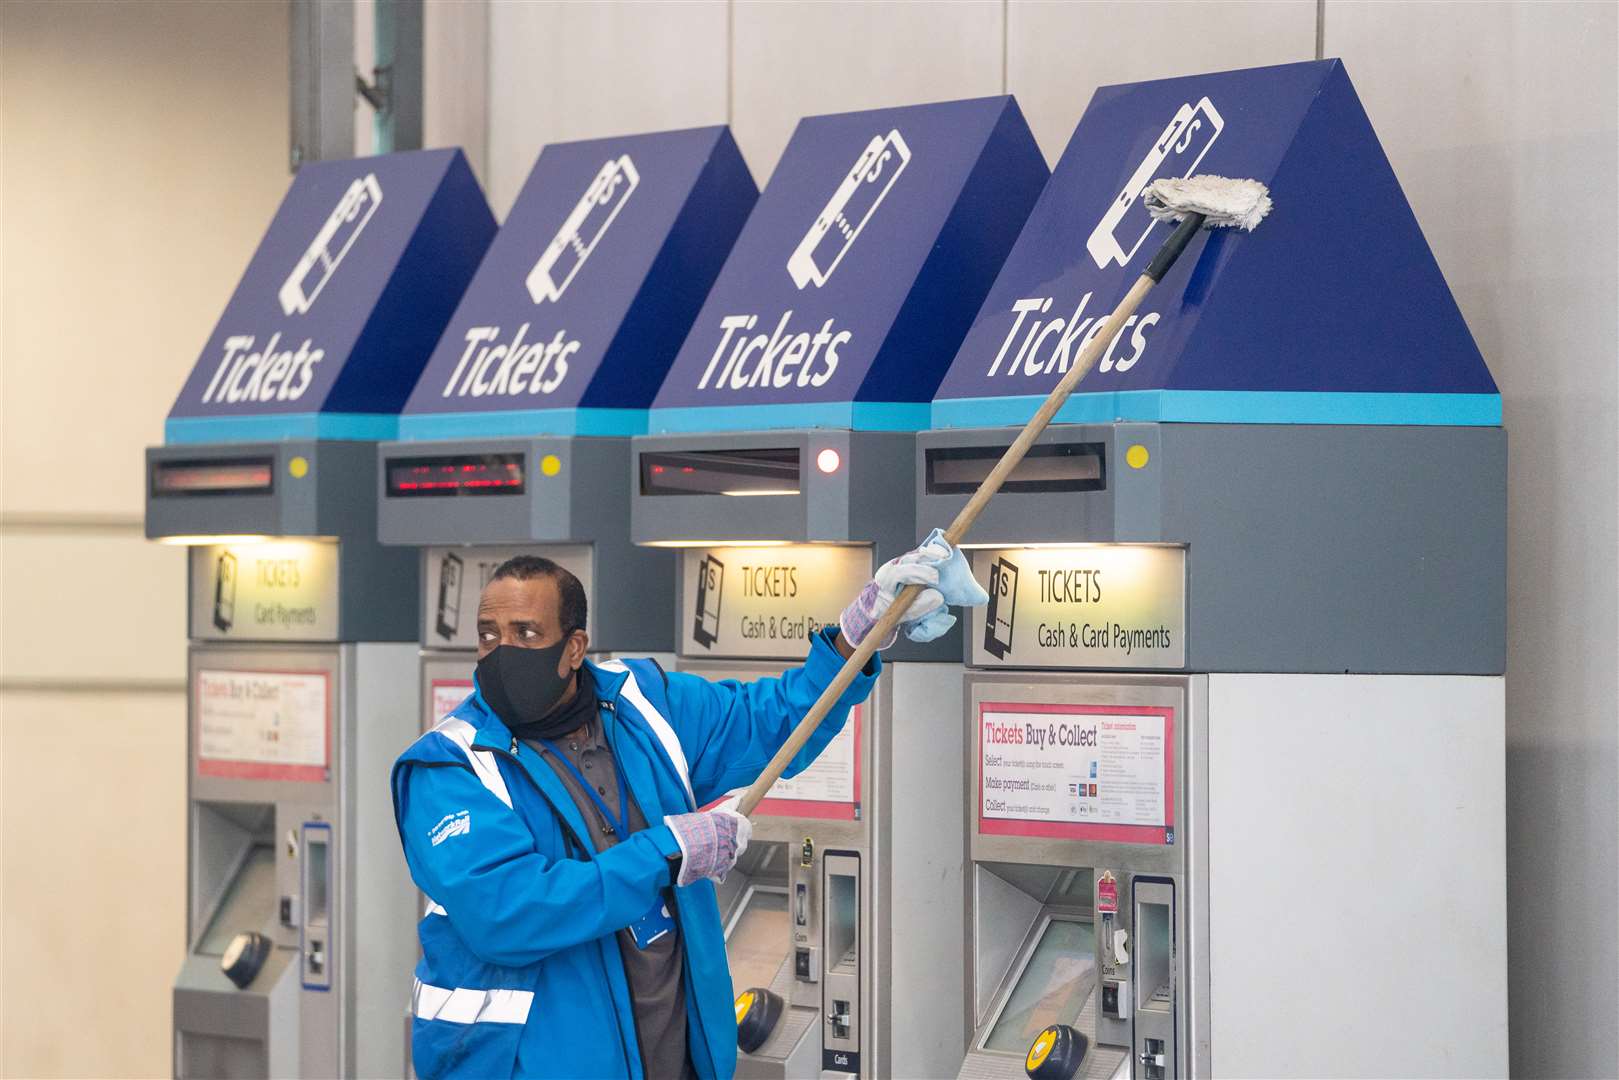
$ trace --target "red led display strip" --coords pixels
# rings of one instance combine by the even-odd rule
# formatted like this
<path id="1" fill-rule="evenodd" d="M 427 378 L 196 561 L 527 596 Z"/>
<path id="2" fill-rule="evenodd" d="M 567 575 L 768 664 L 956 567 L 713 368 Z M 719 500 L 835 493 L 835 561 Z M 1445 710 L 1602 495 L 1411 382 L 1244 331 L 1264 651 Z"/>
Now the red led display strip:
<path id="1" fill-rule="evenodd" d="M 227 461 L 201 461 L 154 462 L 151 474 L 151 491 L 154 496 L 214 495 L 270 492 L 273 487 L 273 459 L 264 458 Z"/>
<path id="2" fill-rule="evenodd" d="M 522 493 L 525 489 L 525 479 L 521 455 L 461 456 L 431 459 L 425 458 L 390 459 L 387 464 L 388 495 L 397 497 Z"/>

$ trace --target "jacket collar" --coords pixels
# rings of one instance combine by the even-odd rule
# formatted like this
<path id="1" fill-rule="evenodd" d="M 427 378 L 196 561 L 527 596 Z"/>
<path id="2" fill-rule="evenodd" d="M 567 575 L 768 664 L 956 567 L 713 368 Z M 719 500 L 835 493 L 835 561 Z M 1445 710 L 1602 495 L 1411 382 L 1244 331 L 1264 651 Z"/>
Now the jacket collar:
<path id="1" fill-rule="evenodd" d="M 602 700 L 612 702 L 616 705 L 624 683 L 630 676 L 628 670 L 608 670 L 588 659 L 584 662 L 589 668 L 594 679 L 598 695 Z"/>
<path id="2" fill-rule="evenodd" d="M 626 754 L 619 733 L 625 729 L 619 722 L 620 696 L 630 672 L 606 670 L 587 660 L 596 684 L 597 697 L 606 707 L 597 716 L 610 745 L 615 746 L 618 768 L 623 769 L 628 787 L 649 825 L 657 825 L 663 816 L 653 772 L 661 755 L 644 744 L 651 736 L 631 734 L 629 738 L 642 744 L 641 753 Z M 576 837 L 594 853 L 596 848 L 579 810 L 567 788 L 550 767 L 529 768 L 527 762 L 514 749 L 515 738 L 509 728 L 483 699 L 474 674 L 474 690 L 465 719 L 472 723 L 477 733 L 472 745 L 478 749 L 496 751 L 519 758 L 517 763 L 546 794 L 554 809 L 572 828 Z"/>
<path id="3" fill-rule="evenodd" d="M 472 702 L 478 715 L 465 718 L 472 722 L 478 733 L 474 743 L 478 748 L 510 752 L 514 737 L 511 731 L 484 699 L 474 672 Z M 625 680 L 630 677 L 628 671 L 610 671 L 587 659 L 585 663 L 594 679 L 598 698 L 616 708 Z"/>

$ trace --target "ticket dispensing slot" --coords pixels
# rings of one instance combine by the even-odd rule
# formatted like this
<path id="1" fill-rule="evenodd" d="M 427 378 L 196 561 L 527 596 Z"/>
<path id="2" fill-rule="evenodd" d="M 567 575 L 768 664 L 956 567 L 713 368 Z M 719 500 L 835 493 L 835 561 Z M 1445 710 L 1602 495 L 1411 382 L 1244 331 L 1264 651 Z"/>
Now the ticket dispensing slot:
<path id="1" fill-rule="evenodd" d="M 1001 490 L 1010 493 L 1056 493 L 1106 490 L 1105 447 L 1101 442 L 1059 442 L 1034 445 L 1006 479 Z M 925 492 L 929 495 L 957 495 L 974 493 L 999 462 L 1008 447 L 995 445 L 978 446 L 938 446 L 925 449 Z"/>
<path id="2" fill-rule="evenodd" d="M 333 868 L 332 829 L 328 823 L 307 822 L 302 826 L 301 861 L 301 888 L 303 900 L 301 945 L 303 954 L 302 983 L 305 989 L 329 990 L 331 986 L 334 898 L 332 894 Z"/>
<path id="3" fill-rule="evenodd" d="M 1137 932 L 1135 936 L 1136 972 L 1132 1046 L 1139 1080 L 1164 1080 L 1178 1074 L 1176 1031 L 1177 1010 L 1176 975 L 1175 894 L 1172 880 L 1160 878 L 1136 878 L 1133 885 L 1133 911 Z"/>
<path id="4" fill-rule="evenodd" d="M 737 496 L 795 495 L 800 493 L 800 454 L 798 447 L 642 452 L 639 456 L 640 486 L 642 496 L 720 495 Z"/>

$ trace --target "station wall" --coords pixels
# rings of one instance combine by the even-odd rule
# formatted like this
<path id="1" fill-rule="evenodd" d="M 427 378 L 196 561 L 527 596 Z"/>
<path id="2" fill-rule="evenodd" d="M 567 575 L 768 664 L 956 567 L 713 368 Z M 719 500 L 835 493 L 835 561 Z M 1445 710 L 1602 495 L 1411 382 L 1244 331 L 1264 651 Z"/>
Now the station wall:
<path id="1" fill-rule="evenodd" d="M 696 0 L 683 3 L 429 5 L 427 140 L 464 145 L 502 217 L 544 142 L 729 121 L 761 186 L 802 114 L 1013 91 L 1053 162 L 1097 84 L 1342 55 L 1503 393 L 1511 448 L 1507 779 L 1514 1072 L 1538 1075 L 1619 1075 L 1619 802 L 1618 447 L 1615 343 L 1619 336 L 1617 6 L 1605 3 L 1367 3 L 1303 0 L 1072 4 L 1039 0 L 887 3 Z M 5 1076 L 163 1075 L 169 1071 L 168 1000 L 184 937 L 184 575 L 180 552 L 141 539 L 141 448 L 161 438 L 162 418 L 287 184 L 287 5 L 11 2 L 4 9 L 0 412 L 0 1067 Z"/>
<path id="2" fill-rule="evenodd" d="M 1513 1072 L 1536 1075 L 1619 1076 L 1619 863 L 1619 438 L 1616 434 L 1619 265 L 1613 251 L 1619 195 L 1619 5 L 1596 2 L 1499 3 L 1471 0 L 1379 4 L 1350 0 L 1199 0 L 1151 3 L 1068 3 L 1061 0 L 918 0 L 910 3 L 719 1 L 705 4 L 492 6 L 488 189 L 502 214 L 543 142 L 605 132 L 729 121 L 760 186 L 764 186 L 799 115 L 1012 91 L 1051 163 L 1055 162 L 1096 85 L 1331 56 L 1342 57 L 1503 395 L 1509 442 L 1508 864 Z M 550 42 L 561 66 L 527 62 Z"/>

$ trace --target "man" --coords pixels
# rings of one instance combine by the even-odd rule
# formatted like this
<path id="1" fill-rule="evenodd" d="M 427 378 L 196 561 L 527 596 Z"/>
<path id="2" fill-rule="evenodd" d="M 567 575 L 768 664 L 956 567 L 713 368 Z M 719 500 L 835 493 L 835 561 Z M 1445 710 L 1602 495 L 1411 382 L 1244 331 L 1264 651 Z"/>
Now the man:
<path id="1" fill-rule="evenodd" d="M 589 662 L 585 594 L 576 577 L 549 560 L 523 555 L 500 565 L 481 595 L 478 619 L 479 657 L 473 694 L 401 756 L 392 773 L 396 817 L 413 879 L 429 899 L 413 1003 L 413 1063 L 420 1077 L 729 1077 L 735 1069 L 736 1032 L 723 934 L 713 883 L 723 879 L 747 845 L 751 826 L 728 805 L 697 809 L 753 781 L 906 583 L 925 586 L 901 626 L 914 641 L 932 640 L 955 623 L 945 606 L 986 602 L 962 557 L 935 531 L 919 549 L 884 565 L 832 628 L 818 633 L 803 664 L 778 678 L 712 683 L 686 673 L 666 673 L 652 660 Z M 850 707 L 867 697 L 881 667 L 874 657 L 794 759 L 788 777 L 808 766 L 844 725 Z"/>

